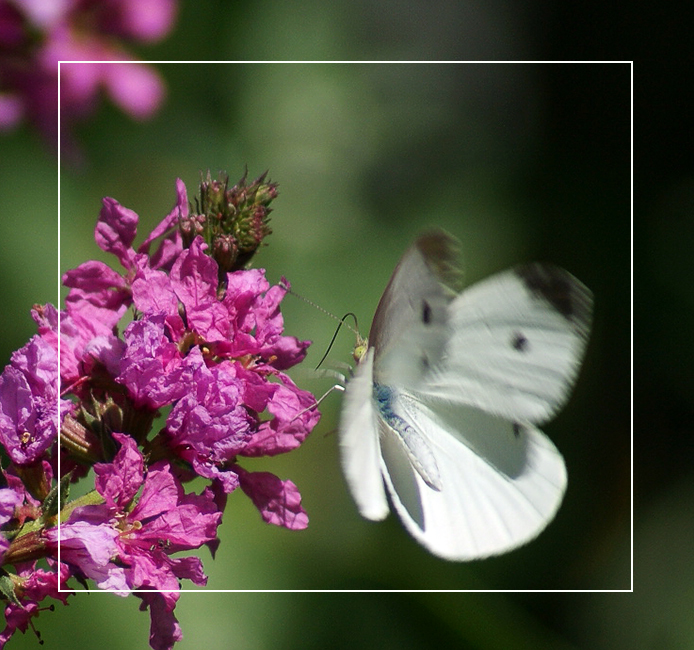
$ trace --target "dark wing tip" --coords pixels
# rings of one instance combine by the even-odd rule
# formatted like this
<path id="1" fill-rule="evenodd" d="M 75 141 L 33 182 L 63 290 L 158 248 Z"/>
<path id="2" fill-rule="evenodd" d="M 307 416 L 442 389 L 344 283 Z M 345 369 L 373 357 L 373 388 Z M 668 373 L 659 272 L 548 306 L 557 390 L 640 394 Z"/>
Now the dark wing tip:
<path id="1" fill-rule="evenodd" d="M 534 297 L 545 300 L 560 314 L 573 325 L 577 333 L 583 337 L 587 337 L 589 332 L 592 318 L 592 294 L 589 289 L 567 271 L 553 265 L 537 263 L 533 263 L 516 267 L 515 272 Z"/>
<path id="2" fill-rule="evenodd" d="M 460 253 L 460 242 L 453 236 L 441 229 L 436 229 L 424 233 L 417 238 L 415 245 L 424 258 L 427 264 L 440 282 L 457 293 L 462 288 L 462 273 L 458 261 Z"/>

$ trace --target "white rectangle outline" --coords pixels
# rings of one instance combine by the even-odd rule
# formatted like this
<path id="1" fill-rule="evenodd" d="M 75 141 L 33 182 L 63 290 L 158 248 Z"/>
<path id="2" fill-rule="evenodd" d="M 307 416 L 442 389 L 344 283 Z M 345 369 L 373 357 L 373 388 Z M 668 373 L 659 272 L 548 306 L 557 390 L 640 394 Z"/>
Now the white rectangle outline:
<path id="1" fill-rule="evenodd" d="M 631 479 L 630 520 L 631 536 L 630 543 L 631 589 L 541 589 L 537 590 L 519 589 L 477 589 L 473 590 L 455 589 L 379 589 L 369 590 L 347 589 L 237 589 L 200 589 L 156 590 L 162 593 L 289 593 L 502 593 L 633 593 L 633 541 L 634 527 L 633 472 L 634 444 L 633 435 L 634 424 L 633 403 L 633 258 L 633 86 L 634 60 L 602 61 L 462 61 L 441 60 L 423 61 L 419 60 L 397 61 L 390 60 L 378 61 L 321 60 L 315 61 L 298 60 L 282 61 L 255 60 L 233 61 L 214 61 L 112 60 L 108 61 L 92 60 L 60 60 L 58 64 L 58 303 L 58 363 L 60 368 L 61 339 L 60 334 L 61 286 L 60 260 L 61 220 L 60 208 L 61 188 L 61 83 L 61 63 L 99 64 L 123 63 L 144 64 L 403 64 L 599 64 L 630 64 L 630 190 L 631 244 L 630 268 L 631 280 L 630 313 L 632 326 L 630 339 L 631 351 L 630 383 L 631 387 Z M 116 590 L 88 589 L 61 589 L 60 574 L 61 566 L 60 521 L 61 503 L 58 489 L 58 593 L 126 593 L 154 593 L 149 589 Z M 60 481 L 60 447 L 58 447 L 58 482 Z M 58 416 L 60 424 L 60 390 L 58 390 Z M 60 388 L 60 370 L 58 380 Z"/>

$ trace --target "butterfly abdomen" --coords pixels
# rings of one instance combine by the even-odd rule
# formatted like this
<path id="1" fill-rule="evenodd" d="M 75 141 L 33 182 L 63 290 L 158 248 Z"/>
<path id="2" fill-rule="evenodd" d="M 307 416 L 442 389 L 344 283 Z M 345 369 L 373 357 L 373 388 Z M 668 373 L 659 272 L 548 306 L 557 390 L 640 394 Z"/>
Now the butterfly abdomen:
<path id="1" fill-rule="evenodd" d="M 439 470 L 432 450 L 424 435 L 416 428 L 396 412 L 398 395 L 391 387 L 374 382 L 373 389 L 373 397 L 380 415 L 387 426 L 386 433 L 392 433 L 401 444 L 412 466 L 428 486 L 437 491 L 441 489 L 441 484 Z"/>

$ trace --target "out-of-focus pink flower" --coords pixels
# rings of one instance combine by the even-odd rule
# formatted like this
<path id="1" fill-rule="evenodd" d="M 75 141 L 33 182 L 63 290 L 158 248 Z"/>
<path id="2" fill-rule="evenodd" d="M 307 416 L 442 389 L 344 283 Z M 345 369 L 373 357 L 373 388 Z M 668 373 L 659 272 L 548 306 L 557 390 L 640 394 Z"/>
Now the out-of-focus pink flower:
<path id="1" fill-rule="evenodd" d="M 33 122 L 51 142 L 58 143 L 58 93 L 59 61 L 75 61 L 61 64 L 60 76 L 61 131 L 65 144 L 71 145 L 71 127 L 93 111 L 102 92 L 134 119 L 142 120 L 151 116 L 160 106 L 165 94 L 163 81 L 154 68 L 135 60 L 125 47 L 130 42 L 152 42 L 165 37 L 174 25 L 177 8 L 176 0 L 106 0 L 96 3 L 90 0 L 0 0 L 0 129 L 8 130 L 14 128 L 24 119 Z"/>
<path id="2" fill-rule="evenodd" d="M 21 122 L 23 113 L 22 103 L 19 97 L 9 94 L 0 94 L 0 130 L 9 130 L 13 129 Z"/>

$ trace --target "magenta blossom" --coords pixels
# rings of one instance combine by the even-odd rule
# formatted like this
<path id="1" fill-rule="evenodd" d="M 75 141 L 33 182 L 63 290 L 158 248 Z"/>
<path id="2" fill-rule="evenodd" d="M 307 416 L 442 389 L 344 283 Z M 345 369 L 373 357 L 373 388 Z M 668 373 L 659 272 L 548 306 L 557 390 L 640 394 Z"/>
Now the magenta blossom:
<path id="1" fill-rule="evenodd" d="M 0 649 L 17 630 L 24 632 L 33 625 L 32 620 L 47 608 L 40 604 L 47 596 L 65 603 L 71 592 L 66 584 L 70 574 L 67 567 L 63 565 L 61 575 L 57 570 L 57 563 L 51 556 L 45 559 L 49 570 L 38 567 L 31 549 L 31 540 L 38 540 L 42 546 L 45 542 L 39 533 L 33 532 L 24 537 L 15 538 L 10 545 L 4 535 L 0 535 L 4 566 L 10 564 L 14 566 L 12 581 L 14 585 L 14 597 L 6 600 L 4 609 L 6 624 L 4 631 L 0 635 Z M 4 534 L 13 533 L 26 525 L 31 529 L 31 523 L 42 515 L 42 500 L 33 497 L 28 491 L 24 483 L 27 475 L 24 468 L 15 468 L 11 467 L 4 471 L 3 478 L 8 486 L 0 491 L 0 528 Z M 28 473 L 43 477 L 49 486 L 51 481 L 52 471 L 49 463 L 45 461 L 34 465 Z M 21 548 L 29 551 L 28 555 L 22 552 Z"/>
<path id="2" fill-rule="evenodd" d="M 183 250 L 180 233 L 176 227 L 181 219 L 185 219 L 188 214 L 187 191 L 180 178 L 177 182 L 177 200 L 172 210 L 149 235 L 136 251 L 132 246 L 137 234 L 138 215 L 110 198 L 105 198 L 95 230 L 95 241 L 101 249 L 116 256 L 125 273 L 121 275 L 102 262 L 96 261 L 86 262 L 64 274 L 62 283 L 71 289 L 66 300 L 67 313 L 71 315 L 78 314 L 90 321 L 98 322 L 101 327 L 111 329 L 116 325 L 132 301 L 132 284 L 138 277 L 143 278 L 150 270 L 159 269 L 168 270 Z M 149 252 L 153 240 L 165 236 L 156 250 L 151 256 Z"/>
<path id="3" fill-rule="evenodd" d="M 295 530 L 305 529 L 309 521 L 296 484 L 266 471 L 249 471 L 243 466 L 245 457 L 273 456 L 293 450 L 304 441 L 319 419 L 314 395 L 297 387 L 285 371 L 304 359 L 309 343 L 285 334 L 280 306 L 289 283 L 271 287 L 262 269 L 244 268 L 268 232 L 269 203 L 277 196 L 276 185 L 261 177 L 248 184 L 245 176 L 231 188 L 227 180 L 213 181 L 208 174 L 194 203 L 188 204 L 186 188 L 179 179 L 175 208 L 136 247 L 138 215 L 111 198 L 104 199 L 94 235 L 98 245 L 117 260 L 119 271 L 98 261 L 87 262 L 63 275 L 69 292 L 62 312 L 51 305 L 35 306 L 31 313 L 39 331 L 13 358 L 0 377 L 0 440 L 10 464 L 2 471 L 7 488 L 0 491 L 0 550 L 10 581 L 3 584 L 14 594 L 0 646 L 17 629 L 24 631 L 39 612 L 38 600 L 54 593 L 59 567 L 63 587 L 71 578 L 125 595 L 134 592 L 151 615 L 150 646 L 168 650 L 182 636 L 174 611 L 183 578 L 203 586 L 207 581 L 200 559 L 187 553 L 204 545 L 214 553 L 218 545 L 217 530 L 230 493 L 246 493 L 265 522 Z M 94 475 L 94 490 L 70 501 L 71 484 Z M 199 493 L 185 492 L 183 485 L 197 477 L 209 482 Z M 49 568 L 47 577 L 35 571 L 37 558 L 45 558 Z M 166 421 L 156 419 L 167 409 Z"/>
<path id="4" fill-rule="evenodd" d="M 0 376 L 0 441 L 14 463 L 18 465 L 26 465 L 36 462 L 57 438 L 58 420 L 58 397 L 56 379 L 58 370 L 58 360 L 56 352 L 52 346 L 39 336 L 34 336 L 23 348 L 13 353 L 11 361 Z"/>
<path id="5" fill-rule="evenodd" d="M 236 456 L 276 455 L 293 449 L 303 441 L 318 420 L 314 396 L 297 388 L 283 370 L 303 360 L 309 343 L 283 334 L 283 320 L 279 307 L 286 290 L 280 286 L 270 287 L 262 270 L 240 270 L 224 274 L 224 292 L 219 292 L 220 270 L 200 235 L 194 238 L 187 249 L 180 250 L 180 240 L 171 233 L 171 226 L 188 221 L 185 186 L 178 180 L 178 199 L 175 208 L 136 251 L 133 247 L 138 221 L 137 215 L 111 199 L 105 199 L 96 230 L 96 240 L 102 249 L 115 255 L 124 271 L 122 276 L 100 262 L 88 262 L 65 274 L 63 282 L 72 288 L 67 299 L 67 313 L 76 322 L 83 317 L 86 325 L 72 334 L 67 348 L 76 349 L 84 371 L 72 373 L 71 380 L 89 370 L 82 351 L 91 349 L 96 359 L 96 342 L 100 342 L 101 363 L 106 366 L 115 346 L 92 334 L 94 320 L 114 326 L 131 303 L 141 315 L 124 330 L 125 349 L 118 351 L 120 371 L 114 379 L 127 388 L 133 408 L 152 411 L 173 403 L 163 440 L 175 455 L 187 461 L 198 475 L 219 481 L 227 494 L 240 486 Z M 283 484 L 289 494 L 282 494 L 274 483 L 275 499 L 268 501 L 266 488 L 254 503 L 261 503 L 264 520 L 294 527 L 307 518 L 296 502 L 297 488 L 289 481 Z M 152 257 L 146 253 L 155 234 L 167 236 Z M 250 494 L 255 483 L 248 481 L 244 490 Z M 278 514 L 286 510 L 286 520 Z"/>
<path id="6" fill-rule="evenodd" d="M 198 585 L 207 583 L 198 557 L 170 557 L 175 553 L 194 549 L 206 544 L 214 546 L 222 513 L 218 510 L 211 490 L 206 487 L 200 495 L 185 493 L 166 462 L 155 463 L 145 474 L 143 459 L 133 439 L 126 435 L 114 433 L 113 437 L 121 446 L 112 463 L 94 465 L 97 492 L 105 499 L 102 505 L 88 505 L 75 508 L 65 525 L 48 531 L 49 542 L 60 547 L 62 560 L 96 582 L 99 587 L 125 595 L 133 590 L 161 591 L 150 610 L 154 630 L 175 630 L 177 626 L 173 613 L 178 596 L 179 580 L 186 578 Z M 152 595 L 144 595 L 144 603 L 152 605 Z M 151 647 L 171 647 L 158 642 Z M 181 636 L 171 631 L 173 641 Z"/>
<path id="7" fill-rule="evenodd" d="M 16 516 L 16 511 L 23 502 L 22 495 L 12 489 L 4 488 L 0 490 L 0 528 L 6 524 Z M 0 536 L 0 557 L 4 556 L 5 552 L 9 547 L 9 542 L 4 536 Z"/>
<path id="8" fill-rule="evenodd" d="M 64 565 L 61 571 L 53 570 L 47 571 L 32 563 L 24 566 L 17 572 L 17 581 L 19 585 L 15 592 L 17 596 L 17 602 L 8 601 L 5 606 L 5 612 L 6 627 L 0 635 L 0 648 L 4 647 L 17 629 L 24 633 L 31 624 L 33 618 L 37 618 L 46 607 L 39 604 L 48 596 L 67 605 L 67 598 L 74 593 L 67 588 L 68 571 Z M 49 560 L 51 566 L 57 564 Z"/>
<path id="9" fill-rule="evenodd" d="M 60 535 L 51 533 L 48 539 L 61 546 L 62 560 L 77 567 L 85 575 L 95 580 L 101 588 L 122 591 L 144 588 L 177 590 L 179 578 L 187 577 L 197 584 L 204 584 L 206 580 L 198 558 L 169 558 L 171 554 L 214 543 L 222 514 L 217 508 L 212 492 L 206 487 L 200 495 L 185 493 L 166 462 L 155 463 L 145 473 L 142 456 L 133 439 L 124 434 L 114 433 L 113 437 L 121 446 L 112 463 L 95 464 L 96 489 L 105 502 L 100 505 L 85 505 L 74 509 L 67 524 L 61 526 Z"/>

